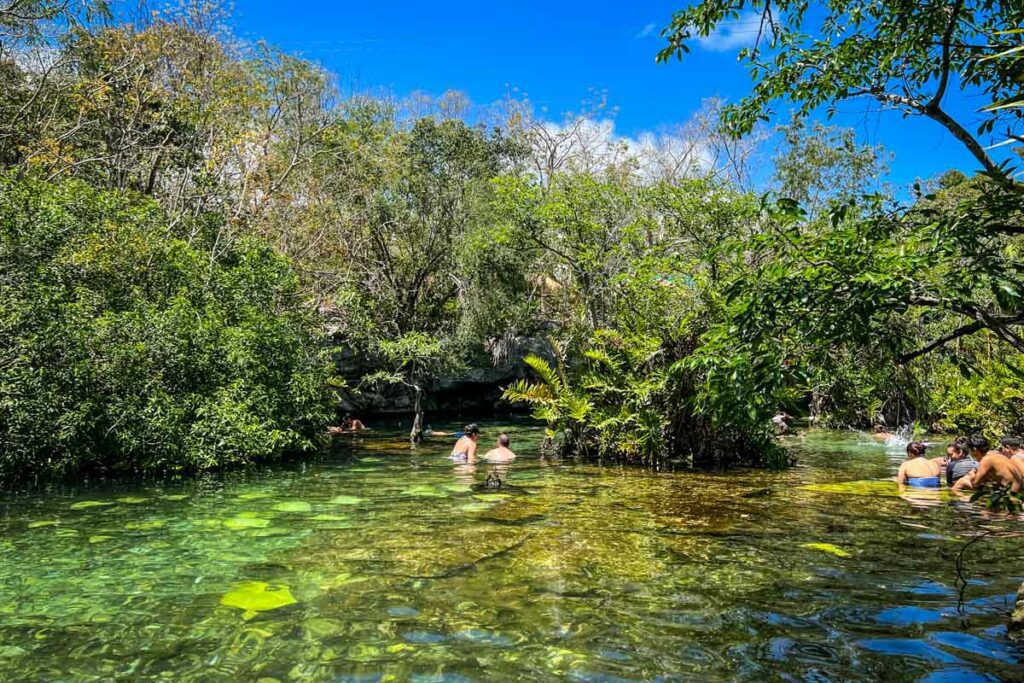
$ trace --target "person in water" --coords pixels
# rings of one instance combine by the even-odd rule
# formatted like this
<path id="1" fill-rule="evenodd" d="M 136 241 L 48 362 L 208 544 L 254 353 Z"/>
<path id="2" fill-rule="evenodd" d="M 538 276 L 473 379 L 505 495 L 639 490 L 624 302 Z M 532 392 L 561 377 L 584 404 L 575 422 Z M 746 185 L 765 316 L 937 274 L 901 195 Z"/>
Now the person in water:
<path id="1" fill-rule="evenodd" d="M 462 462 L 471 463 L 475 463 L 477 458 L 477 442 L 479 438 L 479 427 L 475 424 L 470 424 L 465 427 L 463 436 L 459 438 L 454 447 L 451 455 L 451 459 Z"/>
<path id="2" fill-rule="evenodd" d="M 947 485 L 952 486 L 961 479 L 977 470 L 978 462 L 971 453 L 965 437 L 959 437 L 947 446 L 947 456 L 943 465 Z"/>
<path id="3" fill-rule="evenodd" d="M 1024 440 L 1017 437 L 1009 437 L 1003 437 L 1000 441 L 1000 452 L 1010 459 L 1011 463 L 1017 470 L 1020 474 L 1022 478 L 1022 485 L 1024 485 Z"/>
<path id="4" fill-rule="evenodd" d="M 424 431 L 424 436 L 432 437 L 435 436 L 448 436 L 453 435 L 453 433 L 444 431 L 433 430 L 428 424 L 427 427 Z"/>
<path id="5" fill-rule="evenodd" d="M 994 483 L 1000 486 L 1007 487 L 1013 492 L 1019 492 L 1024 484 L 1024 472 L 1015 465 L 1013 461 L 1002 452 L 997 450 L 989 450 L 990 443 L 982 434 L 974 434 L 968 437 L 967 444 L 972 454 L 978 461 L 978 466 L 976 470 L 957 481 L 953 488 L 954 491 L 978 489 L 987 483 Z"/>
<path id="6" fill-rule="evenodd" d="M 772 417 L 771 421 L 779 435 L 785 435 L 791 433 L 791 428 L 788 422 L 794 418 L 784 411 L 779 411 Z"/>
<path id="7" fill-rule="evenodd" d="M 510 440 L 508 434 L 502 433 L 498 435 L 497 443 L 497 447 L 487 452 L 483 457 L 490 462 L 511 462 L 516 458 L 516 454 L 509 449 Z"/>
<path id="8" fill-rule="evenodd" d="M 923 488 L 938 488 L 940 484 L 940 468 L 936 463 L 925 457 L 927 447 L 924 443 L 915 441 L 908 444 L 906 448 L 907 452 L 907 458 L 900 466 L 897 476 L 897 484 Z"/>
<path id="9" fill-rule="evenodd" d="M 887 431 L 885 426 L 881 424 L 875 424 L 873 427 L 873 432 L 872 436 L 876 441 L 885 442 L 894 437 L 894 434 Z"/>

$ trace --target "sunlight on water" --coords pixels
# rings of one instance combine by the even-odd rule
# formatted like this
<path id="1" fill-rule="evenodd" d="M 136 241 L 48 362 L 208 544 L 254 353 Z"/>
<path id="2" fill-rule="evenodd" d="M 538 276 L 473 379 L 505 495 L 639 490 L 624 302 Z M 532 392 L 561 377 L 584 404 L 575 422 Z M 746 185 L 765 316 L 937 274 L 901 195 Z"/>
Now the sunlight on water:
<path id="1" fill-rule="evenodd" d="M 1023 653 L 1006 641 L 1003 620 L 1024 572 L 1020 539 L 987 539 L 973 546 L 966 561 L 970 581 L 960 607 L 953 559 L 963 540 L 983 529 L 1016 529 L 1018 522 L 988 515 L 945 492 L 902 493 L 889 481 L 896 468 L 887 447 L 857 433 L 820 431 L 788 440 L 801 462 L 784 473 L 656 474 L 628 469 L 545 463 L 536 456 L 540 429 L 507 424 L 521 458 L 510 467 L 452 465 L 447 438 L 410 453 L 400 432 L 375 432 L 313 462 L 214 476 L 180 484 L 129 484 L 5 497 L 0 504 L 0 680 L 309 680 L 576 680 L 580 681 L 790 679 L 983 680 L 1021 678 Z M 496 469 L 507 482 L 500 490 L 486 489 L 482 482 Z M 482 443 L 491 441 L 499 425 L 486 425 Z"/>

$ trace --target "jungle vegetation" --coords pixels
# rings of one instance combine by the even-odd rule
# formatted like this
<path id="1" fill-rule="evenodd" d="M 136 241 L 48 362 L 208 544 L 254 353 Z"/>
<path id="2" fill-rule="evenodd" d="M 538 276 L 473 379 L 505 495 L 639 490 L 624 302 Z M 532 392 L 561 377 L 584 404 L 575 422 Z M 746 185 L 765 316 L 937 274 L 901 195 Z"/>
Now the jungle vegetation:
<path id="1" fill-rule="evenodd" d="M 508 400 L 529 406 L 549 425 L 552 448 L 565 455 L 660 466 L 783 465 L 787 459 L 768 428 L 771 414 L 782 407 L 823 424 L 863 426 L 876 419 L 1000 433 L 1024 429 L 1021 186 L 1015 163 L 1021 131 L 1021 9 L 1012 2 L 939 2 L 887 5 L 861 0 L 811 3 L 705 0 L 675 15 L 661 59 L 685 55 L 689 40 L 748 10 L 763 16 L 758 46 L 742 52 L 756 82 L 749 97 L 733 104 L 709 100 L 689 124 L 636 148 L 599 134 L 605 112 L 598 103 L 553 125 L 534 114 L 527 101 L 479 108 L 458 93 L 402 99 L 365 93 L 342 97 L 336 78 L 316 64 L 230 34 L 230 18 L 216 4 L 197 2 L 136 17 L 98 0 L 5 0 L 0 12 L 0 477 L 16 478 L 84 470 L 196 470 L 318 448 L 352 356 L 375 369 L 347 380 L 349 391 L 387 383 L 414 394 L 413 441 L 423 429 L 422 400 L 439 378 L 528 355 L 531 377 L 506 388 Z M 940 124 L 977 159 L 978 173 L 951 172 L 904 191 L 885 185 L 886 152 L 809 118 L 849 97 L 863 97 Z M 987 97 L 979 129 L 952 118 L 942 103 L 967 91 Z M 758 157 L 772 157 L 770 178 L 754 182 L 752 167 Z M 796 106 L 792 120 L 773 119 L 771 107 L 781 99 Z M 1006 143 L 993 151 L 986 141 L 997 133 Z"/>

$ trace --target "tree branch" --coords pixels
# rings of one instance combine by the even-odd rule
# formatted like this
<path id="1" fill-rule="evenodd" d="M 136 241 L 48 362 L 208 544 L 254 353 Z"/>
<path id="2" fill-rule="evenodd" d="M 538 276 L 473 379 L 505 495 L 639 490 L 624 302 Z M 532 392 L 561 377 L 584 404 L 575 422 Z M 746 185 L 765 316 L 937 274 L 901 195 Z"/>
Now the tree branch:
<path id="1" fill-rule="evenodd" d="M 965 325 L 952 332 L 937 339 L 925 346 L 912 352 L 900 356 L 897 361 L 900 365 L 904 365 L 917 358 L 927 354 L 961 337 L 972 334 L 985 328 L 985 324 L 979 320 L 975 322 Z"/>

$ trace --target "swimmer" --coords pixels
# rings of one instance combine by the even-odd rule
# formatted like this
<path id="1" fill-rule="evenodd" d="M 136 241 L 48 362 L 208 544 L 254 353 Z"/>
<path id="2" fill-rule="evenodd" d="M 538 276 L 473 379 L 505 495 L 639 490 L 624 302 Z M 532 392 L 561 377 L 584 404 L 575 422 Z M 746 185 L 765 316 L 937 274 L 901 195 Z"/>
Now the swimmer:
<path id="1" fill-rule="evenodd" d="M 907 486 L 923 488 L 938 488 L 940 484 L 940 469 L 938 465 L 925 457 L 926 447 L 924 443 L 915 441 L 908 444 L 906 448 L 907 452 L 907 458 L 900 466 L 897 476 L 897 483 L 902 486 Z"/>
<path id="2" fill-rule="evenodd" d="M 885 425 L 879 424 L 875 424 L 873 427 L 873 432 L 872 436 L 876 441 L 885 442 L 894 437 L 895 435 L 886 431 Z"/>
<path id="3" fill-rule="evenodd" d="M 945 473 L 946 482 L 948 486 L 952 486 L 961 479 L 977 470 L 978 462 L 971 453 L 965 437 L 959 437 L 947 446 L 947 456 L 942 468 Z"/>
<path id="4" fill-rule="evenodd" d="M 1000 450 L 1006 457 L 1010 458 L 1011 462 L 1021 474 L 1024 479 L 1024 440 L 1018 437 L 1007 436 L 1000 440 Z"/>
<path id="5" fill-rule="evenodd" d="M 1006 455 L 996 450 L 989 450 L 989 442 L 982 434 L 975 434 L 968 437 L 967 444 L 972 454 L 978 461 L 978 466 L 976 470 L 957 481 L 953 487 L 953 491 L 975 490 L 990 482 L 1000 486 L 1009 487 L 1010 491 L 1016 493 L 1020 491 L 1024 480 L 1024 475 Z"/>
<path id="6" fill-rule="evenodd" d="M 788 422 L 794 418 L 784 411 L 779 411 L 770 419 L 776 430 L 777 434 L 782 435 L 788 434 L 792 430 Z"/>
<path id="7" fill-rule="evenodd" d="M 433 430 L 428 424 L 427 427 L 424 431 L 424 435 L 429 437 L 434 436 L 449 436 L 454 434 L 453 432 L 439 431 Z"/>
<path id="8" fill-rule="evenodd" d="M 451 454 L 450 458 L 460 462 L 475 463 L 477 459 L 476 455 L 477 451 L 477 442 L 479 438 L 479 427 L 475 424 L 470 424 L 465 427 L 464 434 L 456 443 Z"/>
<path id="9" fill-rule="evenodd" d="M 511 462 L 516 458 L 516 454 L 508 448 L 510 440 L 507 434 L 502 433 L 498 436 L 497 443 L 497 447 L 487 452 L 483 457 L 490 462 Z"/>

